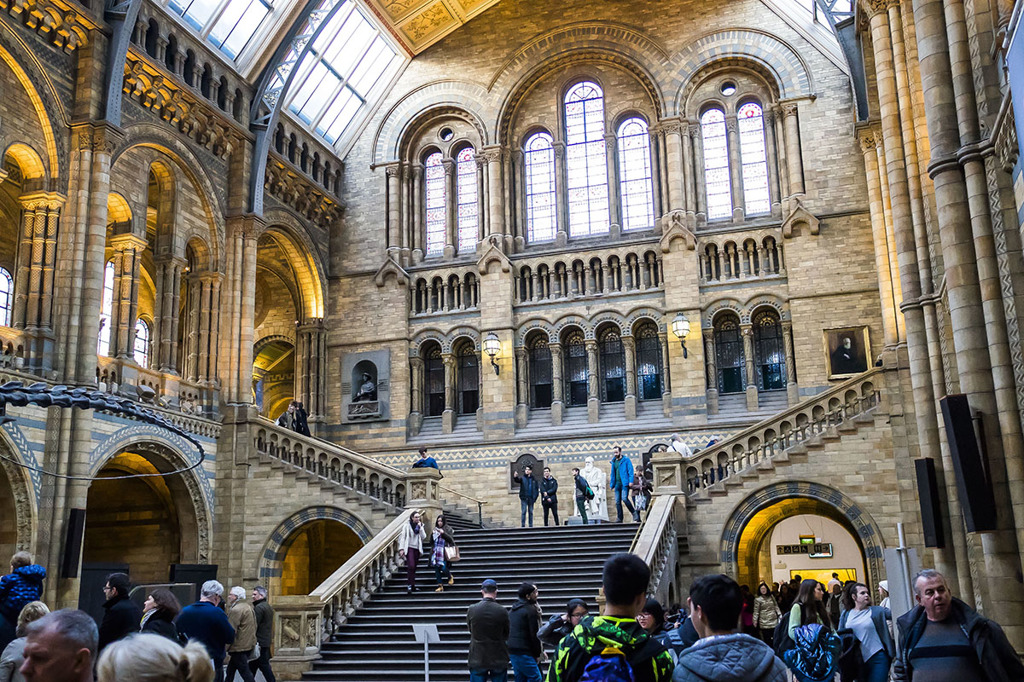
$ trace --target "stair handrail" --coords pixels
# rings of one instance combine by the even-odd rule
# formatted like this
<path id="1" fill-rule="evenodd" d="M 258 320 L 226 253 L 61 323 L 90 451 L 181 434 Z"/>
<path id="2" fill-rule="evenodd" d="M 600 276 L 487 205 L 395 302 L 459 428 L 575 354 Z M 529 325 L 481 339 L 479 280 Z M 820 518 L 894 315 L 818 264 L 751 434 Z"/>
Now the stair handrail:
<path id="1" fill-rule="evenodd" d="M 670 584 L 673 582 L 678 555 L 676 504 L 677 496 L 672 494 L 660 494 L 653 497 L 645 520 L 641 525 L 630 549 L 630 553 L 636 554 L 646 563 L 651 572 L 648 588 L 648 594 L 653 595 L 665 604 L 668 597 Z"/>
<path id="2" fill-rule="evenodd" d="M 327 639 L 352 616 L 371 594 L 384 585 L 401 563 L 399 542 L 404 526 L 410 523 L 410 519 L 415 510 L 407 508 L 310 593 L 309 598 L 313 605 L 322 609 L 323 639 Z"/>
<path id="3" fill-rule="evenodd" d="M 478 522 L 483 529 L 483 519 L 482 508 L 484 504 L 487 504 L 487 501 L 474 498 L 442 485 L 438 484 L 438 489 L 455 495 L 461 498 L 471 501 L 477 505 Z"/>
<path id="4" fill-rule="evenodd" d="M 407 473 L 332 442 L 295 432 L 260 416 L 255 431 L 254 442 L 257 452 L 297 466 L 312 475 L 331 481 L 355 492 L 394 508 L 404 508 L 407 496 Z"/>
<path id="5" fill-rule="evenodd" d="M 880 367 L 874 367 L 864 372 L 761 421 L 687 458 L 684 463 L 688 495 L 698 494 L 728 477 L 749 469 L 785 450 L 804 442 L 861 414 L 881 403 L 881 390 L 871 381 L 884 370 Z"/>

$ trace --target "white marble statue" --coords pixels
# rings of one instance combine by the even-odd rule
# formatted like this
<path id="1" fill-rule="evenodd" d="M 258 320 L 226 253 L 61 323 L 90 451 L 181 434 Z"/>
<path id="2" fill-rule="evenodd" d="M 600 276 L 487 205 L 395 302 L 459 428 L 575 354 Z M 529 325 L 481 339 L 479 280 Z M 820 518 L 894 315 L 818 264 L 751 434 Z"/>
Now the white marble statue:
<path id="1" fill-rule="evenodd" d="M 587 509 L 588 519 L 592 523 L 598 521 L 609 522 L 607 503 L 607 489 L 606 485 L 607 477 L 606 473 L 594 465 L 594 457 L 587 457 L 581 474 L 595 494 L 594 498 L 587 502 Z"/>

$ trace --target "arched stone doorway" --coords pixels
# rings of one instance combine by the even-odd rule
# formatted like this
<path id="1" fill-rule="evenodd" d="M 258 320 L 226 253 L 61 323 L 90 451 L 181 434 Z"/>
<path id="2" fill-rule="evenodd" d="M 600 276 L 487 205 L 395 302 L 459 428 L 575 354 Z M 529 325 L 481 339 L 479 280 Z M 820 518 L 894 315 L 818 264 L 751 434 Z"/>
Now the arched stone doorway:
<path id="1" fill-rule="evenodd" d="M 308 594 L 357 552 L 372 537 L 373 532 L 363 521 L 347 510 L 323 506 L 308 508 L 294 514 L 279 525 L 266 544 L 259 563 L 260 581 L 267 584 L 272 594 L 279 595 Z"/>
<path id="2" fill-rule="evenodd" d="M 210 537 L 209 488 L 202 469 L 167 475 L 194 462 L 197 454 L 185 455 L 183 449 L 192 447 L 186 442 L 176 443 L 163 434 L 147 437 L 155 427 L 133 426 L 118 431 L 95 451 L 91 474 L 94 478 L 87 495 L 85 532 L 83 542 L 83 563 L 128 563 L 134 582 L 165 582 L 169 576 L 169 566 L 174 563 L 203 564 L 210 562 Z M 115 477 L 145 473 L 143 477 L 120 479 Z"/>
<path id="3" fill-rule="evenodd" d="M 721 553 L 722 571 L 736 578 L 737 582 L 755 587 L 758 581 L 771 575 L 770 544 L 773 530 L 785 519 L 800 515 L 811 515 L 831 520 L 851 535 L 860 551 L 866 573 L 858 578 L 873 586 L 882 576 L 882 537 L 878 527 L 868 514 L 846 495 L 828 486 L 802 481 L 790 481 L 772 485 L 758 491 L 747 498 L 734 510 L 723 531 Z"/>
<path id="4" fill-rule="evenodd" d="M 0 562 L 6 562 L 14 552 L 21 550 L 35 552 L 36 500 L 33 483 L 28 470 L 17 465 L 15 461 L 27 461 L 15 443 L 26 444 L 23 436 L 16 426 L 8 425 L 0 431 L 0 452 L 3 456 L 0 460 Z M 31 465 L 37 464 L 34 460 L 28 459 Z M 13 429 L 14 437 L 7 429 Z"/>

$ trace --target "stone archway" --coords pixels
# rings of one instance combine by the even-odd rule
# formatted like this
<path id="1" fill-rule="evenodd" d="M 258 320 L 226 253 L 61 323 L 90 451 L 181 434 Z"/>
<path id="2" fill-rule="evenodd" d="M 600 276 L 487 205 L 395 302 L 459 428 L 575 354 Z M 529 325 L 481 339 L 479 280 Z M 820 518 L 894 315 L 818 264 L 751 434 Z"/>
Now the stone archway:
<path id="1" fill-rule="evenodd" d="M 0 430 L 0 449 L 3 455 L 0 459 L 0 519 L 13 519 L 14 523 L 6 522 L 0 525 L 0 561 L 4 561 L 16 551 L 23 550 L 33 552 L 35 543 L 36 527 L 35 495 L 32 482 L 29 477 L 27 471 L 12 460 L 23 460 L 5 428 Z"/>
<path id="2" fill-rule="evenodd" d="M 329 506 L 316 506 L 303 509 L 291 515 L 276 527 L 266 542 L 258 560 L 257 573 L 261 582 L 268 584 L 272 593 L 282 594 L 282 578 L 285 573 L 289 553 L 296 541 L 310 543 L 312 538 L 309 532 L 313 531 L 322 538 L 334 538 L 336 543 L 343 543 L 350 552 L 345 556 L 331 556 L 327 559 L 345 560 L 371 539 L 374 533 L 364 521 L 347 510 Z M 309 575 L 321 576 L 323 571 L 311 566 Z"/>
<path id="3" fill-rule="evenodd" d="M 844 493 L 825 485 L 804 481 L 786 481 L 767 486 L 744 499 L 731 514 L 723 529 L 720 551 L 721 571 L 736 578 L 750 580 L 751 564 L 756 568 L 756 555 L 765 536 L 783 517 L 804 513 L 816 514 L 837 521 L 853 535 L 862 550 L 867 584 L 875 584 L 883 575 L 883 540 L 879 527 L 866 511 Z"/>
<path id="4" fill-rule="evenodd" d="M 165 474 L 188 467 L 197 461 L 198 455 L 193 445 L 183 438 L 152 425 L 139 424 L 125 427 L 114 433 L 94 449 L 90 456 L 90 476 L 95 478 L 110 465 L 127 473 L 156 473 Z M 209 564 L 211 559 L 213 493 L 206 470 L 201 466 L 189 471 L 156 478 L 166 489 L 150 486 L 155 495 L 171 502 L 179 533 L 179 563 Z"/>

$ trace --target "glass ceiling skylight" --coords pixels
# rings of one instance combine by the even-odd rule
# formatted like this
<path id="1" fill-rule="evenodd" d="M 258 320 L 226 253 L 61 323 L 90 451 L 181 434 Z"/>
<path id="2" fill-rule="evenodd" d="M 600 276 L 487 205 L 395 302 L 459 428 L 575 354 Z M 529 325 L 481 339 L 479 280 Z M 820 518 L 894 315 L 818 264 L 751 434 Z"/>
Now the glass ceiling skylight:
<path id="1" fill-rule="evenodd" d="M 287 109 L 330 143 L 335 143 L 367 107 L 373 96 L 380 96 L 382 86 L 391 80 L 405 60 L 387 41 L 377 27 L 365 18 L 361 10 L 353 0 L 345 0 L 313 44 L 309 52 L 298 66 L 296 75 L 286 95 Z"/>
<path id="2" fill-rule="evenodd" d="M 232 59 L 236 58 L 248 44 L 266 18 L 273 11 L 273 4 L 268 0 L 169 0 L 168 7 L 177 13 L 203 37 Z"/>

